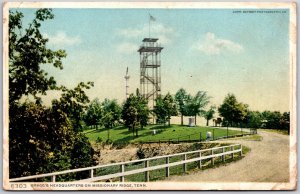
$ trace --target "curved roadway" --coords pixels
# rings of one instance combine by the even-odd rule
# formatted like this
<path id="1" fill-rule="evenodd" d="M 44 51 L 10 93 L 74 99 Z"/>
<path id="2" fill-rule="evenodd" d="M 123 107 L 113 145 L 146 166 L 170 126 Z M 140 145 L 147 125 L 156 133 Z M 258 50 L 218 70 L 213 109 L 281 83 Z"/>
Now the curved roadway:
<path id="1" fill-rule="evenodd" d="M 239 143 L 252 149 L 247 153 L 245 157 L 241 160 L 218 167 L 205 170 L 192 172 L 188 175 L 172 176 L 163 181 L 197 182 L 265 182 L 289 182 L 289 136 L 270 132 L 259 132 L 259 135 L 263 138 L 261 141 L 257 141 L 244 139 L 224 140 L 225 142 Z"/>

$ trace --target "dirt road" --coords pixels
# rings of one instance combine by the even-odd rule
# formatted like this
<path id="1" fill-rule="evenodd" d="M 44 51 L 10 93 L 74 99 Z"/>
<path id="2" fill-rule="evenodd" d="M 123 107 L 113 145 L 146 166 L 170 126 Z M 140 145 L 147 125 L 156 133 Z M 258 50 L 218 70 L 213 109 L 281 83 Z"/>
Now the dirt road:
<path id="1" fill-rule="evenodd" d="M 269 182 L 289 182 L 289 136 L 268 132 L 259 132 L 259 134 L 263 139 L 260 141 L 247 140 L 243 139 L 235 140 L 226 140 L 226 142 L 239 143 L 248 147 L 252 150 L 242 159 L 238 161 L 216 168 L 209 169 L 202 171 L 197 171 L 187 175 L 177 176 L 171 176 L 163 181 L 197 182 Z"/>

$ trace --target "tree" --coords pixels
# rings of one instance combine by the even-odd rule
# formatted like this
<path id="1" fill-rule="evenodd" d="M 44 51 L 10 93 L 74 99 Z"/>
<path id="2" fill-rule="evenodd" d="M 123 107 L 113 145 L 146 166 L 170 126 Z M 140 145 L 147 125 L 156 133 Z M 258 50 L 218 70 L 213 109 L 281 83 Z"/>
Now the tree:
<path id="1" fill-rule="evenodd" d="M 216 107 L 217 106 L 211 106 L 207 112 L 206 110 L 204 114 L 204 118 L 205 118 L 207 122 L 206 121 L 206 126 L 209 126 L 209 119 L 210 121 L 213 117 L 215 113 Z"/>
<path id="2" fill-rule="evenodd" d="M 93 157 L 94 155 L 94 150 L 91 145 L 88 138 L 83 134 L 81 133 L 75 133 L 75 135 L 72 144 L 73 142 L 72 149 L 70 154 L 71 162 L 71 169 L 74 169 L 88 167 L 96 165 L 96 162 Z M 78 180 L 83 178 L 90 177 L 90 176 L 89 172 L 83 172 L 81 173 L 76 173 L 75 175 L 75 179 Z"/>
<path id="3" fill-rule="evenodd" d="M 89 142 L 86 137 L 72 130 L 72 124 L 65 113 L 57 109 L 50 108 L 30 102 L 26 102 L 12 107 L 13 108 L 14 116 L 10 117 L 9 134 L 9 164 L 10 178 L 46 173 L 74 168 L 91 166 L 95 164 L 93 158 L 93 150 Z M 62 179 L 72 180 L 73 175 L 57 178 Z M 87 178 L 88 174 L 81 174 L 77 176 L 84 176 Z"/>
<path id="4" fill-rule="evenodd" d="M 165 110 L 166 108 L 167 114 L 167 118 L 169 126 L 170 126 L 170 124 L 171 116 L 175 116 L 178 115 L 176 104 L 174 99 L 168 92 L 167 94 L 164 98 Z"/>
<path id="5" fill-rule="evenodd" d="M 59 100 L 55 99 L 52 102 L 52 104 L 53 108 L 58 109 L 62 111 L 67 114 L 70 119 L 72 123 L 73 130 L 78 131 L 76 132 L 82 131 L 82 127 L 83 123 L 82 122 L 84 115 L 84 111 L 85 111 L 87 107 L 87 103 L 91 102 L 90 101 L 87 95 L 85 94 L 84 89 L 89 89 L 93 86 L 93 82 L 89 82 L 86 84 L 82 82 L 81 82 L 73 89 L 67 89 L 66 87 L 62 86 L 59 88 L 63 91 Z"/>
<path id="6" fill-rule="evenodd" d="M 178 90 L 175 95 L 175 100 L 177 104 L 178 108 L 178 109 L 181 115 L 181 125 L 183 125 L 183 116 L 186 116 L 187 112 L 186 114 L 186 104 L 188 96 L 187 92 L 182 88 Z"/>
<path id="7" fill-rule="evenodd" d="M 98 129 L 98 125 L 102 124 L 101 123 L 102 113 L 103 115 L 102 111 L 101 102 L 100 104 L 98 97 L 91 102 L 87 108 L 87 110 L 85 114 L 84 119 L 85 123 L 89 126 L 93 125 L 96 126 L 96 130 Z"/>
<path id="8" fill-rule="evenodd" d="M 282 129 L 288 130 L 289 133 L 290 129 L 290 112 L 284 112 L 282 115 L 280 122 L 281 126 L 281 130 Z"/>
<path id="9" fill-rule="evenodd" d="M 198 114 L 200 116 L 204 114 L 204 110 L 203 110 L 207 105 L 209 102 L 210 97 L 208 96 L 206 92 L 200 91 L 198 91 L 196 95 L 194 97 L 190 96 L 187 97 L 187 103 L 185 107 L 186 109 L 187 116 L 194 116 L 195 118 L 195 126 L 196 124 L 196 118 Z"/>
<path id="10" fill-rule="evenodd" d="M 44 38 L 40 32 L 41 23 L 46 20 L 55 18 L 50 9 L 38 9 L 35 17 L 28 27 L 24 29 L 22 23 L 23 13 L 9 11 L 9 164 L 10 178 L 45 173 L 73 168 L 84 167 L 94 165 L 93 154 L 93 150 L 87 138 L 77 132 L 76 128 L 80 121 L 75 119 L 80 118 L 85 105 L 89 101 L 83 89 L 88 89 L 92 84 L 91 82 L 86 84 L 81 83 L 71 91 L 63 86 L 58 87 L 53 77 L 49 76 L 41 67 L 41 65 L 52 65 L 57 68 L 63 69 L 61 59 L 67 56 L 64 50 L 53 51 L 47 48 L 48 39 Z M 52 107 L 46 107 L 42 105 L 41 96 L 46 94 L 47 90 L 62 90 L 62 96 L 60 100 L 54 100 Z M 20 100 L 23 96 L 27 97 L 32 96 L 35 101 L 22 103 Z M 56 177 L 59 179 L 73 180 L 74 175 Z M 86 177 L 89 175 L 84 172 L 76 175 Z M 69 109 L 75 106 L 74 110 Z"/>
<path id="11" fill-rule="evenodd" d="M 290 118 L 290 114 L 289 112 L 285 112 L 282 114 L 278 111 L 265 111 L 261 113 L 262 117 L 263 120 L 267 122 L 264 123 L 264 128 L 271 129 L 284 129 L 289 130 Z"/>
<path id="12" fill-rule="evenodd" d="M 9 14 L 9 100 L 10 104 L 14 103 L 20 99 L 24 95 L 32 95 L 39 104 L 42 98 L 38 97 L 39 94 L 45 95 L 47 90 L 56 88 L 56 82 L 52 76 L 49 77 L 45 71 L 41 69 L 41 64 L 52 65 L 57 68 L 63 69 L 61 60 L 67 56 L 64 50 L 59 50 L 55 51 L 48 49 L 46 44 L 49 40 L 43 37 L 39 29 L 43 21 L 54 18 L 54 16 L 51 12 L 51 9 L 40 9 L 36 11 L 36 16 L 26 29 L 23 29 L 22 22 L 23 14 L 17 11 L 15 12 L 10 11 Z"/>
<path id="13" fill-rule="evenodd" d="M 233 94 L 228 94 L 221 105 L 218 109 L 218 110 L 220 114 L 224 119 L 222 119 L 226 121 L 224 122 L 227 123 L 227 127 L 228 127 L 229 123 L 232 127 L 234 123 L 237 124 L 243 122 L 245 118 L 246 118 L 248 105 L 241 103 L 238 102 L 236 98 Z"/>
<path id="14" fill-rule="evenodd" d="M 131 131 L 132 131 L 134 137 L 135 128 L 138 122 L 137 115 L 138 115 L 137 110 L 137 109 L 134 104 L 135 99 L 134 98 L 133 94 L 131 94 L 127 99 L 125 103 L 124 104 L 122 111 L 122 118 L 126 127 L 128 127 L 128 130 Z"/>
<path id="15" fill-rule="evenodd" d="M 121 108 L 118 104 L 115 98 L 114 100 L 105 99 L 102 103 L 103 116 L 101 120 L 101 123 L 104 125 L 108 132 L 108 140 L 110 139 L 110 135 L 109 130 L 117 123 L 115 122 L 119 122 L 121 118 Z"/>
<path id="16" fill-rule="evenodd" d="M 140 94 L 138 88 L 136 93 L 137 97 L 137 101 L 136 105 L 137 111 L 137 118 L 139 126 L 143 129 L 148 123 L 149 118 L 150 110 L 148 106 L 148 100 Z M 138 131 L 136 128 L 136 136 L 138 136 Z"/>
<path id="17" fill-rule="evenodd" d="M 256 129 L 261 127 L 262 125 L 262 117 L 260 112 L 258 111 L 248 111 L 247 116 L 247 124 L 249 128 L 253 128 Z"/>
<path id="18" fill-rule="evenodd" d="M 155 101 L 155 105 L 153 111 L 153 112 L 156 116 L 157 118 L 157 122 L 159 123 L 163 123 L 165 125 L 166 122 L 167 112 L 164 106 L 165 106 L 163 99 L 160 95 Z"/>
<path id="19" fill-rule="evenodd" d="M 101 121 L 103 125 L 107 128 L 111 128 L 117 123 L 115 122 L 119 122 L 121 118 L 121 108 L 118 104 L 116 99 L 111 100 L 107 99 L 106 99 L 102 102 L 101 106 L 102 105 L 103 114 L 103 118 Z"/>
<path id="20" fill-rule="evenodd" d="M 131 94 L 126 100 L 123 106 L 122 113 L 122 118 L 124 122 L 125 126 L 127 126 L 129 130 L 133 131 L 133 137 L 135 133 L 137 138 L 138 136 L 138 125 L 142 128 L 147 125 L 147 122 L 149 118 L 149 114 L 150 112 L 148 106 L 148 101 L 141 95 L 140 95 L 138 90 L 137 89 L 136 95 Z"/>
<path id="21" fill-rule="evenodd" d="M 177 115 L 177 108 L 174 100 L 172 96 L 168 93 L 167 94 L 163 99 L 160 95 L 156 100 L 156 104 L 153 111 L 157 117 L 157 118 L 160 123 L 164 123 L 164 126 L 167 120 L 170 127 L 170 122 L 171 116 L 173 116 Z"/>

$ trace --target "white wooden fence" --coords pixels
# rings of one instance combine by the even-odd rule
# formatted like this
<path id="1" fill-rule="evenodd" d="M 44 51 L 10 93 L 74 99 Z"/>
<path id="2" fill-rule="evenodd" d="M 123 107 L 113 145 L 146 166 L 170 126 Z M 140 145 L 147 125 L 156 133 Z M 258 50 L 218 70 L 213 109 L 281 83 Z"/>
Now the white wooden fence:
<path id="1" fill-rule="evenodd" d="M 141 173 L 145 173 L 145 181 L 149 181 L 150 176 L 150 172 L 156 170 L 165 169 L 166 175 L 165 173 L 166 178 L 170 176 L 170 167 L 178 166 L 179 165 L 183 165 L 183 172 L 187 172 L 187 163 L 198 162 L 198 166 L 201 170 L 202 166 L 202 161 L 205 160 L 210 159 L 213 166 L 214 164 L 214 160 L 218 157 L 220 157 L 224 163 L 227 155 L 229 155 L 233 160 L 235 152 L 240 156 L 242 156 L 242 145 L 238 144 L 233 144 L 235 145 L 231 145 L 201 150 L 180 153 L 155 157 L 123 162 L 97 166 L 75 169 L 51 173 L 36 175 L 10 179 L 10 182 L 29 181 L 36 180 L 42 178 L 51 177 L 51 182 L 56 182 L 56 177 L 60 175 L 65 175 L 71 173 L 89 171 L 89 178 L 84 179 L 80 180 L 76 180 L 76 182 L 93 182 L 107 180 L 115 178 L 120 178 L 120 182 L 125 182 L 125 176 Z M 119 166 L 119 172 L 105 175 L 95 176 L 95 170 L 103 168 L 112 167 L 116 167 Z M 142 168 L 125 171 L 125 165 L 127 165 L 144 162 L 144 164 Z M 161 159 L 165 159 L 165 163 L 152 166 L 149 165 L 149 161 L 158 160 Z M 171 162 L 171 158 L 182 156 L 180 161 Z M 188 158 L 188 156 L 192 156 L 192 158 Z"/>

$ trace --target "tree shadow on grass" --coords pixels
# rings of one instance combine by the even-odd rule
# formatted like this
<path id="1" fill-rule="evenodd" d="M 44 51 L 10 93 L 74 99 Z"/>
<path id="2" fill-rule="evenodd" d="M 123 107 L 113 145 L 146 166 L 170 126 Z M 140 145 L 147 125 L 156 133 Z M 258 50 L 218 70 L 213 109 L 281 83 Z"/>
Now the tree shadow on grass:
<path id="1" fill-rule="evenodd" d="M 114 130 L 121 130 L 128 129 L 126 126 L 122 125 L 118 126 L 117 126 L 112 129 Z"/>
<path id="2" fill-rule="evenodd" d="M 127 130 L 120 133 L 121 134 L 126 135 L 130 134 L 128 135 L 132 134 L 132 131 L 129 131 L 127 128 Z"/>
<path id="3" fill-rule="evenodd" d="M 91 131 L 83 133 L 85 134 L 98 133 L 104 130 L 103 128 L 99 129 L 95 129 Z"/>
<path id="4" fill-rule="evenodd" d="M 141 134 L 140 133 L 138 137 L 140 137 L 151 136 L 153 132 L 152 131 L 149 131 L 145 132 Z"/>
<path id="5" fill-rule="evenodd" d="M 165 125 L 166 126 L 162 125 L 156 125 L 149 128 L 150 129 L 169 129 L 173 128 L 172 124 L 171 126 Z"/>
<path id="6" fill-rule="evenodd" d="M 128 128 L 123 128 L 125 129 L 127 129 L 119 134 L 129 135 L 127 134 L 132 134 L 132 133 L 131 129 L 129 132 Z M 140 132 L 145 130 L 149 130 L 150 129 L 146 128 L 141 129 L 143 128 L 138 128 L 139 133 Z"/>
<path id="7" fill-rule="evenodd" d="M 134 140 L 134 138 L 131 134 L 131 136 L 127 136 L 121 139 L 119 139 L 113 142 L 118 143 L 127 143 L 131 141 L 132 140 Z"/>
<path id="8" fill-rule="evenodd" d="M 120 134 L 127 135 L 122 138 L 117 140 L 116 142 L 118 143 L 122 143 L 132 141 L 137 142 L 141 142 L 143 141 L 138 139 L 141 138 L 142 138 L 146 136 L 152 136 L 153 134 L 152 130 L 151 130 L 147 128 L 142 128 L 144 129 L 139 128 L 138 131 L 139 134 L 138 137 L 132 135 L 132 131 L 125 131 Z M 144 131 L 147 130 L 146 132 Z M 141 132 L 142 131 L 144 132 Z M 134 141 L 135 140 L 137 141 Z"/>
<path id="9" fill-rule="evenodd" d="M 106 128 L 100 127 L 102 128 L 92 130 L 87 132 L 84 132 L 84 134 L 98 133 L 103 131 L 107 131 L 108 129 Z M 123 130 L 127 128 L 124 126 L 119 126 L 109 129 L 110 130 Z"/>

